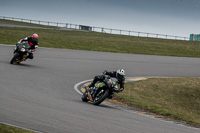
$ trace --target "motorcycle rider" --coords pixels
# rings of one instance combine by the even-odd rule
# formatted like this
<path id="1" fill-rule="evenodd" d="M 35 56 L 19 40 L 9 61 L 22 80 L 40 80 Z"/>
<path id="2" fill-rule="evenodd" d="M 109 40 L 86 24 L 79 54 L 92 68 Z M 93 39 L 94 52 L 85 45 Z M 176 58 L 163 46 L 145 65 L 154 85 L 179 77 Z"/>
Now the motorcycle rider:
<path id="1" fill-rule="evenodd" d="M 123 69 L 119 69 L 116 71 L 110 71 L 110 72 L 106 70 L 103 72 L 103 75 L 99 75 L 95 76 L 92 82 L 88 87 L 89 87 L 89 91 L 95 91 L 94 88 L 95 83 L 98 81 L 102 82 L 105 78 L 105 75 L 107 75 L 111 77 L 119 79 L 118 80 L 120 85 L 120 89 L 115 90 L 116 92 L 120 92 L 124 90 L 124 85 L 125 79 L 124 75 L 125 77 L 125 70 Z M 109 97 L 109 98 L 113 98 L 111 97 L 113 96 Z M 94 93 L 96 92 L 91 92 Z"/>
<path id="2" fill-rule="evenodd" d="M 31 36 L 29 36 L 25 38 L 20 40 L 16 45 L 16 47 L 14 53 L 17 52 L 18 48 L 18 44 L 19 44 L 24 41 L 28 41 L 29 45 L 30 45 L 30 49 L 29 56 L 27 58 L 33 59 L 33 52 L 34 52 L 36 48 L 38 48 L 39 43 L 38 42 L 38 38 L 39 38 L 38 34 L 35 33 Z"/>

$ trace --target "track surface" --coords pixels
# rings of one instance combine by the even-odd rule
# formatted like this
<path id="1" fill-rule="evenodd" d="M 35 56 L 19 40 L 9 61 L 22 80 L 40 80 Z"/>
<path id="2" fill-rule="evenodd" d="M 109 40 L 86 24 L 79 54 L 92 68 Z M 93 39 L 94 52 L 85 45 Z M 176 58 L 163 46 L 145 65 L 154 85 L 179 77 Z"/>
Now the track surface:
<path id="1" fill-rule="evenodd" d="M 51 28 L 46 28 L 38 27 L 28 26 L 20 25 L 6 24 L 0 23 L 0 26 L 5 27 L 14 27 L 27 28 L 34 28 L 47 29 L 53 29 Z"/>
<path id="2" fill-rule="evenodd" d="M 93 78 L 96 74 L 100 74 L 104 70 L 115 70 L 119 68 L 123 68 L 127 71 L 127 76 L 132 77 L 154 76 L 177 77 L 195 77 L 200 75 L 200 58 L 194 58 L 171 57 L 161 56 L 141 55 L 110 53 L 85 51 L 56 49 L 38 48 L 34 55 L 36 57 L 32 60 L 28 60 L 20 65 L 13 65 L 9 64 L 10 58 L 11 60 L 14 46 L 10 46 L 0 45 L 0 122 L 8 123 L 14 125 L 42 132 L 47 133 L 200 133 L 199 129 L 189 127 L 158 119 L 156 119 L 130 112 L 119 108 L 110 106 L 103 104 L 99 106 L 95 106 L 81 101 L 81 96 L 73 88 L 76 83 Z"/>

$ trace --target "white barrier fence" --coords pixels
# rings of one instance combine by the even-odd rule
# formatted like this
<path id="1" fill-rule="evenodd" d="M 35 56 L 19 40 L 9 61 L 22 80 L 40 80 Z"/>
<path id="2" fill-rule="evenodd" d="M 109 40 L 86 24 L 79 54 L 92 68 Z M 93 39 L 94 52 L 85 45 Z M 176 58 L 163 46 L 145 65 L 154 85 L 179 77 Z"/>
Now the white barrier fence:
<path id="1" fill-rule="evenodd" d="M 88 27 L 91 29 L 90 31 L 106 33 L 111 34 L 117 34 L 121 35 L 136 36 L 141 37 L 158 38 L 167 39 L 180 40 L 189 40 L 189 37 L 185 37 L 169 35 L 160 34 L 152 33 L 142 32 L 134 31 L 122 30 L 118 29 L 114 29 L 99 27 L 89 26 L 85 26 Z M 82 25 L 73 24 L 69 23 L 63 23 L 55 22 L 45 21 L 35 20 L 19 18 L 10 17 L 0 16 L 0 19 L 2 19 L 16 21 L 25 22 L 35 24 L 37 24 L 49 26 L 54 26 L 56 27 L 69 29 L 80 30 L 82 26 Z"/>

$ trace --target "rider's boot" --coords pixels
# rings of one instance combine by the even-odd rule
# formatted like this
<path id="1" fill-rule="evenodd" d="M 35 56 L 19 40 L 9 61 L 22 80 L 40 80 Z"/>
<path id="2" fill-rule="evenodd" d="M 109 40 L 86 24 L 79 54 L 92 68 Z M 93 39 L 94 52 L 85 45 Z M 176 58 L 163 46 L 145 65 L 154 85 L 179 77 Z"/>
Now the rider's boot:
<path id="1" fill-rule="evenodd" d="M 33 59 L 34 57 L 33 58 L 33 53 L 28 53 L 30 54 L 26 57 L 29 59 Z"/>
<path id="2" fill-rule="evenodd" d="M 93 82 L 89 85 L 88 86 L 88 91 L 91 92 L 93 91 L 94 87 L 94 83 Z"/>
<path id="3" fill-rule="evenodd" d="M 94 87 L 94 83 L 93 82 L 89 85 L 88 86 L 89 88 Z"/>

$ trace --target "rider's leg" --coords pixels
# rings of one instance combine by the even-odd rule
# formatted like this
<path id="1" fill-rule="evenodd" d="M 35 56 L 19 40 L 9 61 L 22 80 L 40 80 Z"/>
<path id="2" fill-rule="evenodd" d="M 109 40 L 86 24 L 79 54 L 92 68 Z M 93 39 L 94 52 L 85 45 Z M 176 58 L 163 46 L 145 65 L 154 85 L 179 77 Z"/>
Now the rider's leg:
<path id="1" fill-rule="evenodd" d="M 29 56 L 27 58 L 31 59 L 35 58 L 33 56 L 33 53 L 29 53 Z"/>

